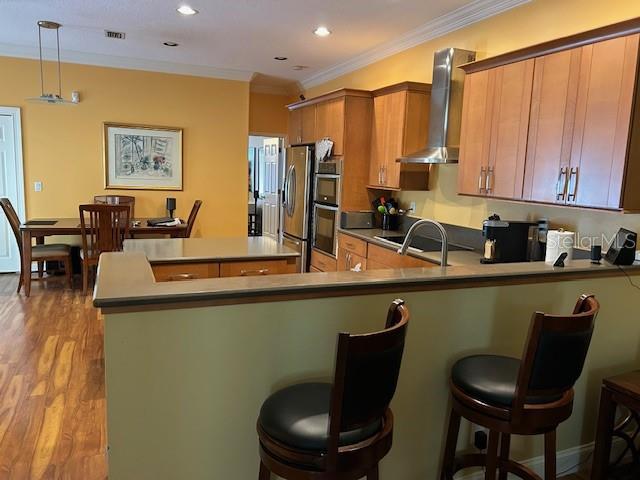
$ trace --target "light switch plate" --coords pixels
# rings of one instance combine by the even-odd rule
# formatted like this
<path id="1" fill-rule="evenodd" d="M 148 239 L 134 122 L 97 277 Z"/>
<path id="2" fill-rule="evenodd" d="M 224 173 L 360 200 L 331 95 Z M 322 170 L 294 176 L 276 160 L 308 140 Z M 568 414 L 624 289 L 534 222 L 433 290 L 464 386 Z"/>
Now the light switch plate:
<path id="1" fill-rule="evenodd" d="M 34 191 L 37 192 L 41 192 L 42 190 L 43 185 L 41 181 L 38 181 L 34 182 Z"/>

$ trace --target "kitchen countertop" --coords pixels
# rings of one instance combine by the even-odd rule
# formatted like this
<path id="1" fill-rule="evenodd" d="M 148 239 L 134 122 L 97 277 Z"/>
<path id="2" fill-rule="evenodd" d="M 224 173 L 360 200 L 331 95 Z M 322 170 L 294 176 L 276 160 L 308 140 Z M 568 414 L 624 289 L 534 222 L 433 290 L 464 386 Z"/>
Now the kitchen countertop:
<path id="1" fill-rule="evenodd" d="M 160 309 L 170 305 L 179 305 L 183 308 L 196 307 L 208 305 L 237 304 L 352 295 L 387 293 L 402 291 L 421 291 L 546 282 L 557 282 L 576 279 L 640 274 L 640 264 L 622 268 L 605 263 L 592 265 L 589 260 L 574 260 L 564 268 L 554 267 L 543 262 L 532 262 L 483 265 L 478 262 L 442 268 L 421 268 L 378 270 L 359 272 L 329 272 L 306 274 L 287 274 L 257 277 L 236 277 L 203 279 L 175 282 L 155 282 L 150 263 L 143 251 L 127 251 L 102 254 L 99 261 L 97 280 L 93 298 L 93 305 L 107 311 L 131 311 Z"/>
<path id="2" fill-rule="evenodd" d="M 226 238 L 211 239 L 207 238 L 144 239 L 136 239 L 124 240 L 124 252 L 143 252 L 151 264 L 166 263 L 216 262 L 299 257 L 301 253 L 279 243 L 270 237 L 260 237 Z"/>
<path id="3" fill-rule="evenodd" d="M 405 234 L 400 231 L 391 231 L 379 229 L 345 229 L 339 228 L 338 231 L 340 232 L 392 250 L 397 250 L 397 246 L 379 239 L 375 238 L 376 236 L 383 237 L 391 237 Z M 448 266 L 455 266 L 476 265 L 480 263 L 481 253 L 473 250 L 466 251 L 460 250 L 448 251 Z M 440 261 L 441 255 L 440 251 L 432 252 L 419 252 L 410 248 L 407 251 L 407 255 L 434 263 L 440 266 Z M 435 239 L 440 240 L 438 236 L 434 236 Z"/>

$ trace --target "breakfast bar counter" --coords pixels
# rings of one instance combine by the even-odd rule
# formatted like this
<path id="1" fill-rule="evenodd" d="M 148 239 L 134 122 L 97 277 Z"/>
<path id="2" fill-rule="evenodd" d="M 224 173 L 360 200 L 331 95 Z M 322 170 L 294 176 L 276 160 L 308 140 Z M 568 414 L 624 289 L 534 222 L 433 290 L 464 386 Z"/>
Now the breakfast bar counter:
<path id="1" fill-rule="evenodd" d="M 397 392 L 392 404 L 395 418 L 394 447 L 381 464 L 381 478 L 436 478 L 446 423 L 449 372 L 453 363 L 463 355 L 488 352 L 519 358 L 532 313 L 537 310 L 560 314 L 570 312 L 579 294 L 594 293 L 602 306 L 584 373 L 576 386 L 574 414 L 559 430 L 559 470 L 570 468 L 590 453 L 596 425 L 582 420 L 596 418 L 598 389 L 602 378 L 637 366 L 640 324 L 631 312 L 640 310 L 638 266 L 623 267 L 577 260 L 560 269 L 542 262 L 486 265 L 474 262 L 458 266 L 421 268 L 209 278 L 186 281 L 156 281 L 153 261 L 179 259 L 203 260 L 199 253 L 176 253 L 158 248 L 159 256 L 128 246 L 126 252 L 101 255 L 93 303 L 104 314 L 107 411 L 110 477 L 127 480 L 257 478 L 259 458 L 255 423 L 262 401 L 282 386 L 310 379 L 329 379 L 333 370 L 336 336 L 341 331 L 360 333 L 382 329 L 389 304 L 394 298 L 403 298 L 412 313 Z M 540 465 L 541 445 L 514 438 L 512 456 L 535 469 Z M 467 425 L 463 425 L 461 441 L 474 437 Z"/>

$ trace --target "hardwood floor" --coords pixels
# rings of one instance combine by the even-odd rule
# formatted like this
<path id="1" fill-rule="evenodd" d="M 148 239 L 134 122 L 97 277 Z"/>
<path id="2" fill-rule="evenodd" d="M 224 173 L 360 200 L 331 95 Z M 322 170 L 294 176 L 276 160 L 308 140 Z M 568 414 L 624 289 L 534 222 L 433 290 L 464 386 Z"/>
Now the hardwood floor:
<path id="1" fill-rule="evenodd" d="M 45 479 L 94 480 L 107 478 L 103 340 L 103 321 L 91 304 L 91 296 L 84 297 L 78 289 L 72 291 L 53 281 L 34 285 L 30 299 L 16 294 L 17 276 L 2 274 L 0 278 L 0 479 Z"/>

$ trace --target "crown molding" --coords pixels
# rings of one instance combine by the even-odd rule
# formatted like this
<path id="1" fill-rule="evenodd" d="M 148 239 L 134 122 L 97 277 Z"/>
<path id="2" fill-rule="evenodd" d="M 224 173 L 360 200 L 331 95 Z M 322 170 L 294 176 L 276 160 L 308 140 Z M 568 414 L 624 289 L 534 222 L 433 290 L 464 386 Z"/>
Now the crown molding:
<path id="1" fill-rule="evenodd" d="M 314 87 L 398 53 L 490 17 L 494 16 L 521 5 L 528 3 L 533 0 L 475 0 L 469 4 L 437 18 L 393 40 L 373 48 L 344 62 L 335 65 L 311 76 L 301 82 L 304 89 Z"/>
<path id="2" fill-rule="evenodd" d="M 101 54 L 94 54 L 68 50 L 61 50 L 61 62 L 68 63 L 146 71 L 222 79 L 249 82 L 253 76 L 253 72 L 215 67 L 211 66 L 186 64 L 179 63 Z M 0 43 L 0 56 L 34 59 L 39 59 L 38 48 Z M 43 49 L 44 55 L 49 59 L 56 55 L 56 51 L 51 49 Z"/>
<path id="3" fill-rule="evenodd" d="M 250 92 L 256 93 L 285 96 L 292 96 L 296 94 L 297 90 L 296 86 L 292 84 L 292 87 L 282 86 L 268 85 L 256 84 L 250 83 Z"/>

